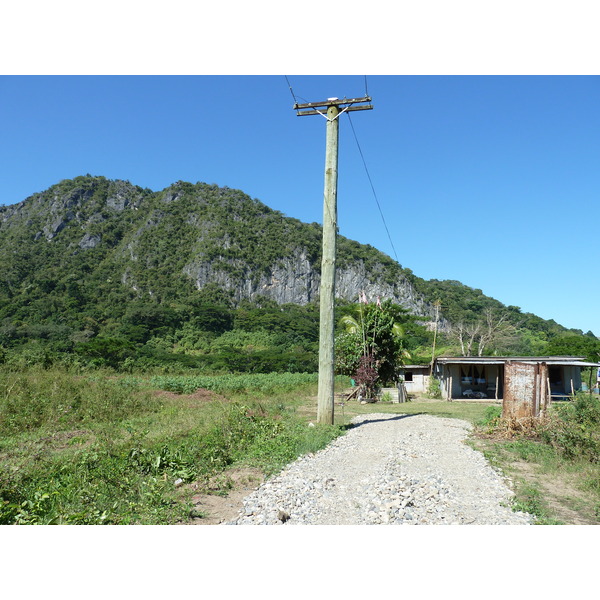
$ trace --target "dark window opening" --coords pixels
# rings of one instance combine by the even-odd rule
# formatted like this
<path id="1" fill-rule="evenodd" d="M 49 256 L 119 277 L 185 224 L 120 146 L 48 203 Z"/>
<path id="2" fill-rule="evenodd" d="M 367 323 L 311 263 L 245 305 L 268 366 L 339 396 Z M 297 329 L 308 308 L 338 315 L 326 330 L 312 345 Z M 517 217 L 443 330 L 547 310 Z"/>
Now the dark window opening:
<path id="1" fill-rule="evenodd" d="M 549 378 L 551 384 L 557 385 L 562 383 L 562 368 L 555 366 L 549 366 Z"/>

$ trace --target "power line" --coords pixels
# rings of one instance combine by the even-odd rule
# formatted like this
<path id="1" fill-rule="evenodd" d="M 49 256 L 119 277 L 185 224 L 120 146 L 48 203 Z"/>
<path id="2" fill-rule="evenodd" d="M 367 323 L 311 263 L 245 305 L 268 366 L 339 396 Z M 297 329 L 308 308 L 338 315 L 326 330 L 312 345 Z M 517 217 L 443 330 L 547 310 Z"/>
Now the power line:
<path id="1" fill-rule="evenodd" d="M 386 231 L 397 262 L 400 262 L 395 248 L 388 228 L 376 193 L 373 184 L 371 177 L 369 173 L 365 159 L 361 148 L 357 138 L 356 133 L 349 114 L 348 113 L 348 118 L 350 122 L 351 127 L 363 164 L 376 202 L 384 225 Z M 365 78 L 365 85 L 366 83 L 366 76 Z"/>
<path id="2" fill-rule="evenodd" d="M 294 100 L 295 107 L 298 103 L 297 97 L 296 96 L 289 81 L 288 77 L 284 75 L 286 82 Z M 331 214 L 331 211 L 329 210 L 329 206 L 328 204 L 324 202 L 324 204 L 327 208 L 330 220 L 335 224 L 336 228 L 337 226 L 337 213 L 335 216 Z M 301 98 L 299 98 L 303 100 L 305 99 Z"/>
<path id="3" fill-rule="evenodd" d="M 299 96 L 297 96 L 294 92 L 287 76 L 284 76 L 286 80 L 289 89 L 291 93 L 294 100 L 294 105 L 299 104 L 298 100 L 306 101 L 305 99 Z"/>
<path id="4" fill-rule="evenodd" d="M 287 76 L 284 76 L 288 85 L 290 91 L 294 100 L 294 104 L 298 104 L 297 100 Z"/>

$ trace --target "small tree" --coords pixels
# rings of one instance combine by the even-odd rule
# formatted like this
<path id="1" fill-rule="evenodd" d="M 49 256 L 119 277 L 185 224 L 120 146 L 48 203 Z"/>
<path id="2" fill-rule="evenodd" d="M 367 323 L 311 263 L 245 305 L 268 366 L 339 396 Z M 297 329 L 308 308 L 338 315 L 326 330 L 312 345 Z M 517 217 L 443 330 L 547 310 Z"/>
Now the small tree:
<path id="1" fill-rule="evenodd" d="M 377 382 L 379 378 L 376 359 L 373 354 L 368 354 L 360 357 L 359 361 L 359 365 L 354 376 L 359 387 L 359 396 L 366 400 L 372 400 L 376 398 L 378 390 Z"/>
<path id="2" fill-rule="evenodd" d="M 409 356 L 403 347 L 404 329 L 401 321 L 408 319 L 407 313 L 404 309 L 388 300 L 369 304 L 363 293 L 361 302 L 355 306 L 351 314 L 347 314 L 342 317 L 339 324 L 343 330 L 336 336 L 336 371 L 355 378 L 359 385 L 364 385 L 365 397 L 372 398 L 376 382 L 381 383 L 398 381 L 400 368 L 405 357 Z M 377 377 L 372 374 L 373 369 Z"/>
<path id="3" fill-rule="evenodd" d="M 483 356 L 485 349 L 489 346 L 501 347 L 511 343 L 516 338 L 517 332 L 516 327 L 509 321 L 510 315 L 508 312 L 495 312 L 488 308 L 484 311 L 483 322 L 479 336 L 478 343 L 478 356 Z"/>

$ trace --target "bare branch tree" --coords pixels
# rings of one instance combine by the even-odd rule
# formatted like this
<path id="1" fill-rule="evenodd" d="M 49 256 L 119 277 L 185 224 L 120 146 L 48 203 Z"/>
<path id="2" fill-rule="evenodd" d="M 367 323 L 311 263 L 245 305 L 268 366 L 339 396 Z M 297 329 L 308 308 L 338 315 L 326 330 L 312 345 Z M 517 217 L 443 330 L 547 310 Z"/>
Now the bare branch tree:
<path id="1" fill-rule="evenodd" d="M 472 356 L 476 348 L 477 356 L 483 356 L 484 352 L 490 348 L 507 346 L 517 337 L 517 327 L 510 320 L 510 313 L 496 311 L 487 307 L 479 320 L 466 323 L 462 321 L 452 326 L 449 335 L 460 345 L 462 356 Z"/>
<path id="2" fill-rule="evenodd" d="M 462 354 L 464 356 L 471 356 L 473 346 L 480 333 L 481 327 L 481 322 L 468 323 L 460 322 L 452 327 L 449 334 L 456 339 L 460 345 Z"/>
<path id="3" fill-rule="evenodd" d="M 481 330 L 478 341 L 478 356 L 482 356 L 486 348 L 492 345 L 498 346 L 505 345 L 515 337 L 517 332 L 515 325 L 509 322 L 510 314 L 507 312 L 498 313 L 487 307 L 484 312 Z"/>

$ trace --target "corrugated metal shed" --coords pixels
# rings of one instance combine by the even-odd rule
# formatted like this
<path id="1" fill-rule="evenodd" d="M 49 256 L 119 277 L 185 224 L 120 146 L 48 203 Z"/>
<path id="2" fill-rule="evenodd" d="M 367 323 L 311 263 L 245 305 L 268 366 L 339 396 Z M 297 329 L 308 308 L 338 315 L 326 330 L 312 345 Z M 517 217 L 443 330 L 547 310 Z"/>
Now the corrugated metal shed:
<path id="1" fill-rule="evenodd" d="M 510 417 L 518 419 L 531 417 L 535 418 L 545 413 L 551 398 L 548 377 L 548 362 L 528 362 L 508 361 L 506 367 L 502 417 L 506 418 Z"/>
<path id="2" fill-rule="evenodd" d="M 525 390 L 536 390 L 529 400 L 531 404 L 531 414 L 535 415 L 537 411 L 543 411 L 546 401 L 546 391 L 550 400 L 570 397 L 582 387 L 581 369 L 585 367 L 598 368 L 600 363 L 587 362 L 582 356 L 489 356 L 450 357 L 447 356 L 436 358 L 434 372 L 439 381 L 443 397 L 448 400 L 469 398 L 501 400 L 505 390 L 519 403 L 525 402 Z M 532 385 L 524 384 L 526 372 L 535 374 L 531 376 Z M 547 386 L 538 389 L 537 383 L 543 379 Z"/>
<path id="3" fill-rule="evenodd" d="M 509 362 L 516 362 L 530 364 L 542 363 L 543 362 L 549 365 L 558 365 L 588 367 L 598 367 L 600 363 L 594 363 L 585 361 L 584 357 L 564 356 L 518 357 L 484 357 L 473 356 L 469 357 L 440 357 L 435 360 L 440 364 L 498 364 L 503 365 Z"/>

